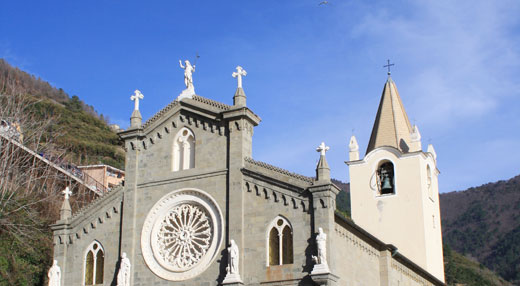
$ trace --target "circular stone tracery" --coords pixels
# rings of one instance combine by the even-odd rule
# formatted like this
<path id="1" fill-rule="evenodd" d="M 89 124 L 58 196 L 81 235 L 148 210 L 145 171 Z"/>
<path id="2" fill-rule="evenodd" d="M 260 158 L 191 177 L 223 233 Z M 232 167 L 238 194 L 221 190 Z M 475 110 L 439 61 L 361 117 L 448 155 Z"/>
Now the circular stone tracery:
<path id="1" fill-rule="evenodd" d="M 175 271 L 184 271 L 189 269 L 200 261 L 203 255 L 205 255 L 210 245 L 212 228 L 210 222 L 204 210 L 195 205 L 183 204 L 174 208 L 164 219 L 160 225 L 160 229 L 157 236 L 159 257 Z"/>
<path id="2" fill-rule="evenodd" d="M 209 195 L 202 191 L 191 189 L 182 189 L 170 193 L 163 197 L 153 206 L 146 218 L 141 236 L 141 245 L 144 259 L 152 271 L 162 278 L 173 281 L 185 280 L 196 276 L 206 269 L 216 256 L 222 240 L 222 216 L 217 204 Z"/>

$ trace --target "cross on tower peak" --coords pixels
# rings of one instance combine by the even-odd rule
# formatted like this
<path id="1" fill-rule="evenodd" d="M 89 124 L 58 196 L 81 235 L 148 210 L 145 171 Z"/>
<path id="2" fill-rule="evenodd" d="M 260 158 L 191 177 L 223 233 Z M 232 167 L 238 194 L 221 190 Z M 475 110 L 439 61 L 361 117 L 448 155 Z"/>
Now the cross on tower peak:
<path id="1" fill-rule="evenodd" d="M 69 198 L 72 194 L 72 192 L 70 190 L 68 186 L 61 192 L 64 194 L 64 197 L 67 201 Z"/>
<path id="2" fill-rule="evenodd" d="M 144 96 L 139 90 L 135 90 L 133 95 L 130 98 L 131 100 L 135 102 L 134 110 L 139 110 L 139 100 L 140 100 L 144 98 Z"/>
<path id="3" fill-rule="evenodd" d="M 321 153 L 320 154 L 321 156 L 325 156 L 325 154 L 330 148 L 330 147 L 325 145 L 325 142 L 321 142 L 321 144 L 317 147 L 316 151 Z"/>
<path id="4" fill-rule="evenodd" d="M 389 75 L 391 74 L 390 67 L 396 65 L 392 63 L 391 65 L 389 58 L 387 61 L 387 64 L 382 67 L 386 67 L 388 70 L 388 75 Z"/>
<path id="5" fill-rule="evenodd" d="M 238 88 L 242 88 L 242 76 L 246 76 L 247 74 L 247 73 L 241 66 L 237 66 L 236 69 L 237 71 L 232 73 L 232 77 L 237 78 L 238 84 Z"/>

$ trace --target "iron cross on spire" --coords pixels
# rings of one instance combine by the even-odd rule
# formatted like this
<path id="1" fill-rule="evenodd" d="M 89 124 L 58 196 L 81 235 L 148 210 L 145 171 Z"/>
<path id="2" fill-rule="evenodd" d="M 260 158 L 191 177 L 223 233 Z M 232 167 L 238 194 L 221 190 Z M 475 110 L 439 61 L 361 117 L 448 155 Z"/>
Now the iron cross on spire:
<path id="1" fill-rule="evenodd" d="M 385 67 L 388 69 L 388 75 L 389 75 L 391 74 L 390 67 L 396 65 L 392 63 L 391 65 L 389 58 L 387 61 L 387 65 L 382 66 Z"/>

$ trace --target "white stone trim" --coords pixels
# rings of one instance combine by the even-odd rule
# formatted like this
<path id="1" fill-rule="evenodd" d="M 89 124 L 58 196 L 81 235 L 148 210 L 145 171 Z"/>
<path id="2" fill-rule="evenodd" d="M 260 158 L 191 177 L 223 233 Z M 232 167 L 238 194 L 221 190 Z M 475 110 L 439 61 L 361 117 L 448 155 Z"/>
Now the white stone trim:
<path id="1" fill-rule="evenodd" d="M 182 127 L 177 133 L 173 141 L 171 161 L 172 171 L 178 171 L 190 169 L 195 167 L 195 136 L 192 130 L 186 127 Z M 182 167 L 181 164 L 181 156 L 182 158 Z M 180 144 L 183 144 L 182 149 Z"/>
<path id="2" fill-rule="evenodd" d="M 270 237 L 269 239 L 270 232 L 273 227 L 277 229 L 279 238 L 279 265 L 283 265 L 283 230 L 285 226 L 289 226 L 291 233 L 293 237 L 293 257 L 294 255 L 294 237 L 293 228 L 289 220 L 283 216 L 282 215 L 278 215 L 278 216 L 274 218 L 268 226 L 265 234 L 266 242 L 266 265 L 267 267 L 271 266 L 269 263 L 269 251 Z M 283 222 L 282 225 L 278 227 L 277 223 L 280 218 Z"/>
<path id="3" fill-rule="evenodd" d="M 87 248 L 84 252 L 83 257 L 83 264 L 82 281 L 82 285 L 86 285 L 85 277 L 86 275 L 86 259 L 89 251 L 93 251 L 93 284 L 91 285 L 96 285 L 95 280 L 97 268 L 96 269 L 97 257 L 97 253 L 101 250 L 103 253 L 104 258 L 103 259 L 103 269 L 104 267 L 106 258 L 105 255 L 106 253 L 103 246 L 102 245 L 98 240 L 94 240 Z M 94 245 L 98 245 L 98 249 L 97 250 L 93 249 Z M 104 268 L 103 270 L 103 283 L 104 281 Z"/>
<path id="4" fill-rule="evenodd" d="M 219 254 L 219 250 L 223 240 L 223 217 L 219 207 L 215 200 L 207 193 L 201 190 L 190 188 L 183 188 L 169 193 L 164 196 L 152 207 L 145 220 L 142 231 L 141 238 L 141 246 L 144 259 L 147 265 L 155 274 L 164 279 L 172 281 L 180 281 L 192 278 L 200 274 L 205 271 Z M 212 225 L 209 247 L 193 266 L 180 271 L 168 266 L 166 261 L 162 260 L 157 250 L 159 242 L 156 238 L 161 224 L 166 216 L 175 208 L 183 205 L 192 205 L 204 211 Z"/>

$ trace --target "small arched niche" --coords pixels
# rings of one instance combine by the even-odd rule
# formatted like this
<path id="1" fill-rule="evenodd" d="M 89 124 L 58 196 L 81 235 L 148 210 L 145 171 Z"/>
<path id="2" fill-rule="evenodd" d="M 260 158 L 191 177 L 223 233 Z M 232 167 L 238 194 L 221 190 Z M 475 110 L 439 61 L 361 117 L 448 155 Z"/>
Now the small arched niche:
<path id="1" fill-rule="evenodd" d="M 185 127 L 178 131 L 178 132 L 174 138 L 172 160 L 172 171 L 178 171 L 183 170 L 190 169 L 195 167 L 195 137 L 192 131 Z"/>
<path id="2" fill-rule="evenodd" d="M 377 171 L 378 189 L 379 195 L 388 195 L 395 194 L 395 176 L 394 167 L 393 163 L 387 160 L 384 160 L 379 163 Z"/>

